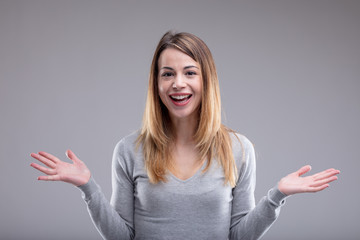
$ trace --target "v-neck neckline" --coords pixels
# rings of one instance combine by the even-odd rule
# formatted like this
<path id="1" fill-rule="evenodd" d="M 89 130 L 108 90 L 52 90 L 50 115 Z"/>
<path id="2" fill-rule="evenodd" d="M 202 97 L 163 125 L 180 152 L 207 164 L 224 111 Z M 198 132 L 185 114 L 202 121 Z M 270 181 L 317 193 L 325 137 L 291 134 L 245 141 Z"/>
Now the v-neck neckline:
<path id="1" fill-rule="evenodd" d="M 196 170 L 196 171 L 193 175 L 186 179 L 184 179 L 184 180 L 177 177 L 173 174 L 170 170 L 168 171 L 170 176 L 177 181 L 182 183 L 186 183 L 192 180 L 193 179 L 197 178 L 201 173 L 205 167 L 207 162 L 205 159 L 204 161 L 200 167 L 200 168 Z"/>

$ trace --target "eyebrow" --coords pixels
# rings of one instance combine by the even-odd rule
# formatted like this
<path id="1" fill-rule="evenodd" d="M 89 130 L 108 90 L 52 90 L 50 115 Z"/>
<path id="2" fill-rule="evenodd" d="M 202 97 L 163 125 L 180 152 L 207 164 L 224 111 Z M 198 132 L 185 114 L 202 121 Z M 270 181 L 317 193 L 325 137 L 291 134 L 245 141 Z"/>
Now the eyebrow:
<path id="1" fill-rule="evenodd" d="M 198 67 L 193 65 L 188 65 L 190 66 L 185 66 L 184 69 L 195 68 L 200 69 Z M 165 66 L 165 67 L 160 68 L 162 69 L 166 69 L 174 71 L 174 69 L 170 67 Z"/>

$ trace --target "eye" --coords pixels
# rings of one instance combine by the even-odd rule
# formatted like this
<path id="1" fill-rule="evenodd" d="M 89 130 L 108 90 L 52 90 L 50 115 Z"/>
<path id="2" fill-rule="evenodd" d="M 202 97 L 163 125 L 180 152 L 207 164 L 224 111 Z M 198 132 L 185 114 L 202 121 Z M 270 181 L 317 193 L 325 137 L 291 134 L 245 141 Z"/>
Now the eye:
<path id="1" fill-rule="evenodd" d="M 160 75 L 163 77 L 170 77 L 175 75 L 171 72 L 164 72 L 164 73 Z"/>
<path id="2" fill-rule="evenodd" d="M 194 71 L 189 71 L 185 73 L 187 74 L 185 75 L 193 76 L 198 74 Z"/>

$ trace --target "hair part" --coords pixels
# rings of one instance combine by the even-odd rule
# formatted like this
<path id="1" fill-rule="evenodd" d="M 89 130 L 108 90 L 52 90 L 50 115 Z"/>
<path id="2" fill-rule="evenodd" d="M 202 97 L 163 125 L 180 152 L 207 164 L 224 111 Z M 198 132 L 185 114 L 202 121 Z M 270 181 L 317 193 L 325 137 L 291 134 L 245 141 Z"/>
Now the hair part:
<path id="1" fill-rule="evenodd" d="M 150 71 L 148 91 L 141 132 L 137 140 L 137 147 L 142 146 L 146 169 L 151 183 L 166 182 L 166 174 L 171 165 L 171 147 L 175 137 L 172 124 L 167 109 L 159 97 L 158 82 L 158 76 L 159 72 L 158 61 L 162 52 L 166 49 L 171 48 L 177 49 L 189 56 L 195 61 L 199 63 L 203 81 L 202 99 L 198 110 L 199 118 L 197 129 L 195 133 L 194 138 L 199 154 L 199 160 L 206 159 L 207 163 L 203 171 L 205 172 L 209 169 L 212 159 L 217 159 L 223 168 L 225 177 L 225 182 L 234 187 L 238 178 L 237 169 L 232 151 L 232 142 L 230 136 L 234 131 L 224 126 L 221 122 L 221 104 L 219 84 L 215 64 L 211 53 L 208 47 L 201 39 L 194 35 L 186 32 L 174 33 L 169 31 L 163 35 L 154 53 Z"/>

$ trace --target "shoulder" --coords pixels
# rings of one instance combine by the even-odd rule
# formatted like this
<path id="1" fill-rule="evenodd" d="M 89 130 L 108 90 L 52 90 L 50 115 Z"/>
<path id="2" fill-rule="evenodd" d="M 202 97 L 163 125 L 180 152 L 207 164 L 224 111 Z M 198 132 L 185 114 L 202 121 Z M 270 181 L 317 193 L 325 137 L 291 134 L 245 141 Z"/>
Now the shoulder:
<path id="1" fill-rule="evenodd" d="M 232 146 L 234 159 L 237 167 L 238 175 L 238 183 L 244 181 L 244 179 L 248 179 L 255 175 L 256 164 L 255 157 L 255 152 L 253 143 L 245 136 L 241 134 L 233 132 L 234 133 L 230 133 L 230 134 L 232 141 Z"/>
<path id="2" fill-rule="evenodd" d="M 248 156 L 254 154 L 254 146 L 253 144 L 246 136 L 239 133 L 234 132 L 230 132 L 230 137 L 232 141 L 232 146 L 233 152 L 235 159 L 240 155 L 241 156 L 245 155 L 245 157 L 250 157 Z"/>
<path id="3" fill-rule="evenodd" d="M 251 148 L 253 147 L 253 145 L 251 141 L 244 135 L 236 132 L 230 132 L 230 136 L 232 140 L 233 144 L 238 144 L 240 143 L 244 145 L 244 147 Z"/>
<path id="4" fill-rule="evenodd" d="M 125 154 L 123 153 L 127 152 L 134 152 L 136 149 L 137 139 L 139 135 L 140 131 L 138 130 L 124 137 L 119 141 L 116 144 L 114 152 Z"/>
<path id="5" fill-rule="evenodd" d="M 123 168 L 129 170 L 127 171 L 132 171 L 137 164 L 137 162 L 141 162 L 142 156 L 141 151 L 141 147 L 137 148 L 137 139 L 139 135 L 140 131 L 136 131 L 124 137 L 119 141 L 117 143 L 114 149 L 113 156 L 113 162 L 114 166 L 119 165 Z"/>

